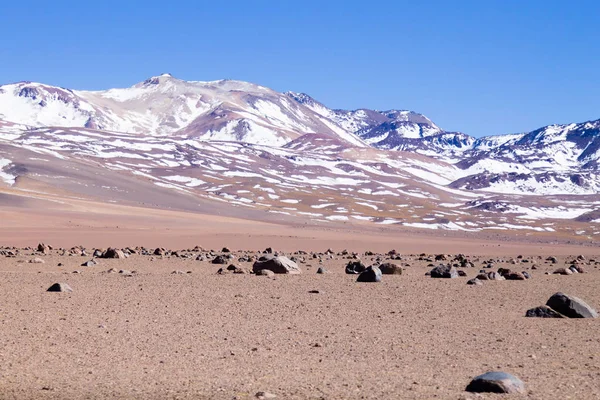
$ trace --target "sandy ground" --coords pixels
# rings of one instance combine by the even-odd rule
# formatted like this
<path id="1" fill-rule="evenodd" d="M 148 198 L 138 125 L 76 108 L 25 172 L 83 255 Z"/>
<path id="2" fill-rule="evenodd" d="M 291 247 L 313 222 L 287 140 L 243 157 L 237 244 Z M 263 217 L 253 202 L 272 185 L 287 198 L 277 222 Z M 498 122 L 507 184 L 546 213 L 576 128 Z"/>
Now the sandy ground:
<path id="1" fill-rule="evenodd" d="M 525 257 L 532 262 L 507 266 L 532 273 L 532 280 L 489 282 L 478 288 L 465 285 L 467 278 L 435 279 L 424 276 L 428 263 L 408 254 L 398 264 L 408 264 L 402 276 L 384 276 L 383 283 L 359 284 L 342 270 L 348 260 L 341 256 L 323 257 L 323 263 L 308 256 L 301 275 L 279 275 L 274 279 L 252 275 L 216 275 L 219 266 L 193 259 L 134 255 L 124 260 L 103 260 L 95 267 L 80 267 L 89 257 L 43 256 L 25 250 L 19 258 L 0 258 L 0 399 L 124 398 L 131 399 L 199 398 L 236 399 L 254 398 L 257 391 L 267 391 L 281 398 L 357 399 L 362 398 L 444 399 L 501 398 L 489 393 L 480 398 L 463 391 L 471 378 L 490 369 L 511 372 L 526 383 L 528 394 L 508 398 L 555 399 L 591 399 L 600 397 L 600 320 L 558 320 L 524 318 L 526 309 L 543 304 L 557 290 L 580 297 L 595 307 L 600 307 L 600 275 L 595 262 L 588 262 L 586 274 L 568 276 L 544 275 L 557 268 L 536 257 Z M 74 293 L 49 293 L 44 290 L 55 282 L 66 282 L 74 288 Z M 137 270 L 133 277 L 104 273 L 111 268 Z M 465 269 L 472 278 L 487 257 L 471 257 L 478 267 Z M 318 265 L 326 266 L 332 273 L 316 275 Z M 27 263 L 35 257 L 43 258 L 44 264 Z M 171 274 L 174 270 L 192 271 L 181 275 Z M 252 263 L 234 262 L 249 269 Z M 373 257 L 361 256 L 368 265 Z M 558 267 L 570 257 L 560 257 Z M 540 267 L 536 270 L 529 269 L 534 262 Z"/>
<path id="2" fill-rule="evenodd" d="M 579 254 L 600 261 L 598 247 L 557 244 L 551 237 L 460 235 L 441 232 L 414 232 L 356 224 L 320 226 L 264 222 L 162 210 L 155 210 L 71 200 L 68 205 L 28 199 L 21 203 L 5 203 L 0 209 L 0 246 L 34 246 L 41 241 L 57 247 L 159 246 L 175 250 L 188 248 L 262 250 L 269 246 L 281 252 L 340 250 L 386 252 L 394 248 L 404 256 L 405 270 L 403 276 L 385 276 L 382 283 L 360 284 L 343 270 L 348 260 L 341 256 L 322 257 L 331 274 L 316 275 L 319 259 L 306 258 L 299 276 L 216 275 L 219 266 L 189 258 L 134 255 L 124 260 L 103 260 L 95 267 L 79 266 L 91 257 L 42 255 L 24 249 L 17 258 L 0 258 L 0 399 L 159 399 L 182 398 L 250 399 L 259 391 L 271 392 L 281 399 L 358 399 L 362 398 L 443 399 L 500 398 L 489 394 L 478 397 L 463 391 L 471 378 L 489 370 L 505 370 L 526 382 L 528 394 L 509 398 L 556 399 L 600 399 L 600 320 L 555 320 L 524 318 L 525 310 L 543 304 L 557 290 L 580 297 L 600 309 L 600 273 L 595 262 L 588 262 L 586 274 L 568 276 L 544 275 Z M 528 281 L 487 282 L 481 287 L 466 286 L 466 278 L 443 280 L 425 277 L 428 262 L 418 260 L 417 253 L 468 254 L 478 267 L 465 270 L 473 278 L 488 257 L 498 260 L 495 266 L 526 270 L 535 262 L 539 267 Z M 74 293 L 49 293 L 45 290 L 55 282 L 68 282 Z M 112 268 L 138 271 L 132 277 L 104 272 Z M 532 262 L 516 265 L 504 263 L 519 254 Z M 548 255 L 559 256 L 559 265 L 543 263 Z M 27 262 L 37 256 L 46 261 L 42 265 Z M 367 265 L 373 262 L 372 256 L 362 256 Z M 250 269 L 251 263 L 235 263 Z M 191 273 L 171 274 L 175 269 Z"/>

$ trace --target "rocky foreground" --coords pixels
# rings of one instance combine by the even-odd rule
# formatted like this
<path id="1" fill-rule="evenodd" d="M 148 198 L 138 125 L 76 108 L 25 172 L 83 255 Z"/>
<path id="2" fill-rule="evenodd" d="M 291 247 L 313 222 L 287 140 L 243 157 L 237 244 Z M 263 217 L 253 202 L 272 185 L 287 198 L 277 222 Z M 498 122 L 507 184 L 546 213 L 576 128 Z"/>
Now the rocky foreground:
<path id="1" fill-rule="evenodd" d="M 283 253 L 271 248 L 254 251 L 155 248 L 53 248 L 42 243 L 32 248 L 0 248 L 0 288 L 3 293 L 0 309 L 0 398 L 328 398 L 361 398 L 452 399 L 495 398 L 511 392 L 510 398 L 559 399 L 591 399 L 600 397 L 600 342 L 596 309 L 599 305 L 600 257 L 541 255 L 474 256 L 466 254 L 411 254 L 338 251 Z"/>

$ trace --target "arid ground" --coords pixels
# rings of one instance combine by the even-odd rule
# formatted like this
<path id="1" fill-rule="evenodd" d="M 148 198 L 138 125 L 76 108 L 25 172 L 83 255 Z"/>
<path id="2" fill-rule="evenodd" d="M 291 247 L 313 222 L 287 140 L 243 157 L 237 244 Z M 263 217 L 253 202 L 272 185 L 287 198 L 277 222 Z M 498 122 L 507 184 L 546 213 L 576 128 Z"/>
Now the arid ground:
<path id="1" fill-rule="evenodd" d="M 89 398 L 156 399 L 181 398 L 252 399 L 261 390 L 281 398 L 370 399 L 463 399 L 479 398 L 600 399 L 600 319 L 558 319 L 524 318 L 527 309 L 544 304 L 558 290 L 582 298 L 593 307 L 600 308 L 599 248 L 542 237 L 516 236 L 444 236 L 444 232 L 437 233 L 338 225 L 325 227 L 253 221 L 205 215 L 104 205 L 82 202 L 67 209 L 37 207 L 32 204 L 5 204 L 1 211 L 0 245 L 20 247 L 17 257 L 0 257 L 0 399 L 85 399 Z M 216 274 L 220 266 L 210 262 L 226 246 L 237 257 L 230 262 L 251 271 L 252 263 L 238 257 L 255 256 L 268 246 L 291 257 L 295 251 L 303 274 L 269 277 L 246 274 Z M 343 249 L 355 253 L 368 266 L 394 248 L 402 258 L 391 261 L 403 267 L 403 275 L 384 275 L 381 283 L 356 283 L 356 275 L 347 275 L 343 270 L 351 255 L 341 255 Z M 526 382 L 526 395 L 476 395 L 463 391 L 473 376 L 492 370 L 508 371 Z M 430 268 L 429 255 L 464 253 L 476 267 L 464 268 L 467 277 L 437 280 L 424 275 Z M 178 252 L 178 256 L 168 253 L 162 256 L 134 254 L 125 259 L 101 259 L 91 268 L 80 265 L 92 258 L 93 248 L 143 246 L 152 252 L 157 246 Z M 465 285 L 491 260 L 498 267 L 529 272 L 533 278 L 523 281 L 486 281 L 481 287 Z M 567 276 L 545 274 L 566 265 L 578 255 L 583 255 L 586 273 Z M 66 282 L 74 289 L 72 293 L 45 292 L 55 282 Z M 80 244 L 89 255 L 68 256 L 60 251 Z M 55 247 L 46 255 L 35 252 L 39 241 Z M 317 267 L 323 266 L 331 273 L 316 275 Z M 136 273 L 107 273 L 112 268 Z M 557 265 L 546 261 L 548 256 L 557 256 Z M 44 263 L 29 262 L 39 257 Z"/>

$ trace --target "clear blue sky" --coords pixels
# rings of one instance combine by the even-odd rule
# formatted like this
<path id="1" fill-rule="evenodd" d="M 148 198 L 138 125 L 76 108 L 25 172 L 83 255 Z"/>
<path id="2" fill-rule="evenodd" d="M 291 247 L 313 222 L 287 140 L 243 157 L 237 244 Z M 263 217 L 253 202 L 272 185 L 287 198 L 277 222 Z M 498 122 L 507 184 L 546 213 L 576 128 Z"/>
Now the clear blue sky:
<path id="1" fill-rule="evenodd" d="M 185 80 L 239 79 L 258 83 L 280 91 L 304 91 L 332 108 L 409 109 L 423 113 L 446 130 L 459 130 L 475 136 L 526 131 L 548 124 L 578 122 L 600 118 L 600 1 L 485 0 L 473 1 L 236 1 L 113 1 L 22 1 L 4 0 L 0 5 L 0 83 L 29 80 L 78 89 L 101 89 L 130 86 L 151 76 L 166 72 Z"/>

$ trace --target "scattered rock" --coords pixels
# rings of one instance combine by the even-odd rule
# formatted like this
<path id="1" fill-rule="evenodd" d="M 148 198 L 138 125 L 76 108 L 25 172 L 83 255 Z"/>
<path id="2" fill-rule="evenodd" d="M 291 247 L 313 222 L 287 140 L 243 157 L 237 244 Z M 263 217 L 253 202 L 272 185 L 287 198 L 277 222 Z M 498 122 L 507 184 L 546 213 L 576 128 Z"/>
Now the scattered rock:
<path id="1" fill-rule="evenodd" d="M 382 274 L 389 275 L 401 275 L 403 272 L 402 268 L 398 265 L 391 263 L 384 263 L 380 265 L 379 266 L 379 270 L 380 268 Z"/>
<path id="2" fill-rule="evenodd" d="M 437 267 L 433 268 L 430 272 L 430 276 L 433 278 L 456 278 L 459 276 L 457 271 L 455 267 L 447 265 L 440 265 Z"/>
<path id="3" fill-rule="evenodd" d="M 467 281 L 467 285 L 477 285 L 475 286 L 483 285 L 483 281 L 477 278 L 474 278 Z"/>
<path id="4" fill-rule="evenodd" d="M 275 399 L 277 396 L 274 394 L 268 392 L 260 391 L 255 394 L 255 397 L 260 400 L 273 399 Z"/>
<path id="5" fill-rule="evenodd" d="M 274 277 L 275 275 L 276 274 L 272 271 L 267 269 L 262 269 L 255 272 L 256 275 L 261 276 Z"/>
<path id="6" fill-rule="evenodd" d="M 37 247 L 37 251 L 42 253 L 45 254 L 49 254 L 52 248 L 52 247 L 43 243 L 39 243 Z"/>
<path id="7" fill-rule="evenodd" d="M 524 384 L 521 380 L 510 374 L 503 372 L 497 371 L 495 372 L 488 372 L 473 379 L 466 388 L 466 391 L 471 392 L 510 393 L 525 393 L 525 388 Z"/>
<path id="8" fill-rule="evenodd" d="M 594 309 L 582 300 L 576 297 L 570 296 L 560 292 L 558 292 L 550 297 L 546 303 L 547 306 L 569 318 L 598 318 L 598 313 Z"/>
<path id="9" fill-rule="evenodd" d="M 522 274 L 524 273 L 516 272 L 511 272 L 506 275 L 504 275 L 504 278 L 507 280 L 526 280 L 526 277 Z"/>
<path id="10" fill-rule="evenodd" d="M 268 254 L 260 257 L 253 265 L 253 271 L 255 272 L 266 269 L 272 271 L 277 274 L 300 274 L 301 271 L 297 264 L 284 256 L 275 256 Z"/>
<path id="11" fill-rule="evenodd" d="M 527 311 L 525 316 L 527 317 L 550 318 L 566 318 L 563 315 L 555 311 L 549 307 L 547 306 L 540 306 L 531 309 Z"/>
<path id="12" fill-rule="evenodd" d="M 345 269 L 346 274 L 359 274 L 365 271 L 366 267 L 360 260 L 356 261 L 349 261 Z"/>
<path id="13" fill-rule="evenodd" d="M 86 267 L 90 267 L 94 266 L 98 264 L 95 260 L 90 260 L 81 264 L 81 266 Z"/>
<path id="14" fill-rule="evenodd" d="M 371 266 L 367 268 L 361 273 L 360 273 L 357 279 L 357 282 L 380 282 L 382 277 L 382 271 L 376 266 Z"/>
<path id="15" fill-rule="evenodd" d="M 228 261 L 229 260 L 225 257 L 221 255 L 217 255 L 211 262 L 213 264 L 226 264 Z"/>
<path id="16" fill-rule="evenodd" d="M 47 290 L 49 292 L 73 292 L 73 290 L 68 284 L 64 283 L 54 283 L 54 284 L 50 286 Z"/>
<path id="17" fill-rule="evenodd" d="M 118 249 L 113 248 L 109 248 L 98 258 L 113 259 L 122 259 L 126 258 L 126 257 L 123 251 Z"/>
<path id="18" fill-rule="evenodd" d="M 568 275 L 572 275 L 573 273 L 570 269 L 564 268 L 557 268 L 553 273 L 553 274 Z"/>

